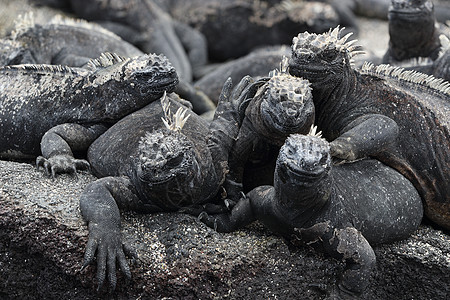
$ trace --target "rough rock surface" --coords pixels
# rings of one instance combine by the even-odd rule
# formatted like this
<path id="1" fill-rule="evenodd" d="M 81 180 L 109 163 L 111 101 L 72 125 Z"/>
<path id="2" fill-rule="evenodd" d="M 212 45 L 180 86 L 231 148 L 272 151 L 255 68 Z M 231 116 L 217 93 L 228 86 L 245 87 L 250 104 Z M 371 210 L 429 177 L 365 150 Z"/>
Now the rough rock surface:
<path id="1" fill-rule="evenodd" d="M 208 228 L 191 216 L 175 213 L 164 213 L 149 215 L 123 214 L 123 229 L 124 239 L 136 247 L 140 258 L 132 264 L 132 281 L 127 283 L 123 276 L 119 276 L 118 289 L 110 295 L 105 288 L 96 293 L 95 265 L 80 271 L 87 235 L 78 207 L 78 198 L 85 185 L 96 178 L 86 172 L 78 175 L 78 179 L 69 175 L 62 175 L 55 179 L 47 178 L 30 164 L 0 161 L 0 299 L 93 299 L 104 298 L 127 299 L 147 298 L 156 299 L 322 299 L 326 295 L 324 290 L 333 283 L 343 266 L 339 261 L 321 256 L 310 249 L 292 247 L 256 223 L 242 230 L 229 234 L 218 233 Z M 409 240 L 376 247 L 377 271 L 372 277 L 368 292 L 363 299 L 446 299 L 450 294 L 450 236 L 423 224 Z"/>

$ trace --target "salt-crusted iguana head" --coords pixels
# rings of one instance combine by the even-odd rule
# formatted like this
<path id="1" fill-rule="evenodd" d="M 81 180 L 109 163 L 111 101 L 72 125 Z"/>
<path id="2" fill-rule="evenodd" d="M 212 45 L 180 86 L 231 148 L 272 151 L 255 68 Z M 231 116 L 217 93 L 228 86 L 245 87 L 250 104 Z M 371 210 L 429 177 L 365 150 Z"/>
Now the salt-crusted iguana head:
<path id="1" fill-rule="evenodd" d="M 254 98 L 259 105 L 259 122 L 254 120 L 252 122 L 257 130 L 262 134 L 272 132 L 278 136 L 283 135 L 281 143 L 284 143 L 284 137 L 292 133 L 302 133 L 306 134 L 314 121 L 314 107 L 310 85 L 308 81 L 301 78 L 292 76 L 282 71 L 273 71 L 270 75 L 270 79 L 263 85 L 258 90 Z M 247 117 L 255 117 L 251 115 Z"/>
<path id="2" fill-rule="evenodd" d="M 428 0 L 392 0 L 389 10 L 388 16 L 389 20 L 389 26 L 390 42 L 399 47 L 407 49 L 411 47 L 416 48 L 426 41 L 430 40 L 435 30 L 435 24 L 434 7 L 432 2 Z M 401 53 L 397 54 L 401 57 Z"/>
<path id="3" fill-rule="evenodd" d="M 428 18 L 434 15 L 434 6 L 432 2 L 428 0 L 392 0 L 389 9 L 389 18 L 395 15 L 396 16 L 401 17 L 406 20 L 414 21 L 413 17 L 414 18 Z"/>
<path id="4" fill-rule="evenodd" d="M 325 33 L 319 34 L 304 32 L 293 38 L 292 53 L 289 63 L 289 70 L 290 74 L 307 79 L 312 83 L 313 89 L 330 85 L 334 86 L 342 80 L 344 74 L 351 69 L 352 57 L 360 53 L 359 46 L 353 44 L 356 40 L 347 41 L 352 32 L 341 38 L 342 29 L 337 27 Z"/>
<path id="5" fill-rule="evenodd" d="M 281 148 L 277 159 L 274 184 L 278 201 L 289 203 L 295 199 L 300 199 L 302 203 L 298 203 L 300 206 L 307 207 L 323 204 L 327 199 L 327 195 L 323 195 L 321 191 L 329 191 L 323 187 L 330 183 L 326 179 L 331 167 L 331 160 L 329 143 L 322 138 L 316 135 L 310 135 L 292 134 L 286 139 L 285 143 Z M 302 193 L 302 197 L 298 197 L 299 193 Z"/>
<path id="6" fill-rule="evenodd" d="M 139 92 L 142 97 L 153 97 L 157 98 L 161 97 L 164 91 L 172 92 L 178 83 L 178 77 L 176 71 L 164 55 L 148 54 L 131 58 L 127 58 L 111 53 L 103 53 L 99 58 L 89 61 L 87 66 L 93 73 L 93 84 L 103 84 L 111 80 L 119 81 L 124 83 L 124 88 L 129 87 Z"/>
<path id="7" fill-rule="evenodd" d="M 152 132 L 148 132 L 141 140 L 139 146 L 139 156 L 136 174 L 143 192 L 157 204 L 160 200 L 159 206 L 165 208 L 172 209 L 176 209 L 191 203 L 195 191 L 200 184 L 201 171 L 194 145 L 182 132 L 170 130 L 166 128 L 162 128 Z"/>
<path id="8" fill-rule="evenodd" d="M 176 113 L 171 114 L 168 100 L 164 95 L 162 102 L 164 117 L 161 119 L 165 126 L 152 132 L 147 132 L 141 139 L 139 145 L 139 155 L 136 169 L 137 177 L 144 192 L 155 202 L 162 201 L 158 206 L 170 209 L 176 209 L 188 204 L 192 204 L 192 200 L 196 198 L 196 192 L 202 185 L 201 179 L 204 175 L 200 169 L 200 159 L 193 142 L 184 135 L 182 129 L 190 115 L 186 115 L 187 109 L 179 108 Z"/>

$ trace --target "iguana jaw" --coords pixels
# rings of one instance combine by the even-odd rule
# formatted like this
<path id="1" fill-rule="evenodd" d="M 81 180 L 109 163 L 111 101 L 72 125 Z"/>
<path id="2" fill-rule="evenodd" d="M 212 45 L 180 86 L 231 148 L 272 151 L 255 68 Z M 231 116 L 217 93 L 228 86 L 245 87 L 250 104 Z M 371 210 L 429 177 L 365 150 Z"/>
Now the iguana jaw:
<path id="1" fill-rule="evenodd" d="M 125 73 L 130 74 L 130 82 L 134 82 L 142 95 L 161 95 L 162 92 L 167 91 L 168 93 L 173 92 L 179 81 L 175 68 L 170 63 L 167 58 L 161 55 L 150 54 L 138 59 L 137 58 L 135 63 L 128 65 L 129 71 Z"/>
<path id="2" fill-rule="evenodd" d="M 167 93 L 173 92 L 179 81 L 175 70 L 163 73 L 143 72 L 137 72 L 135 75 L 136 82 L 140 92 L 142 96 L 151 95 L 161 95 L 165 91 L 169 92 Z"/>
<path id="3" fill-rule="evenodd" d="M 290 182 L 296 186 L 313 184 L 318 180 L 327 174 L 331 167 L 331 158 L 329 154 L 329 146 L 327 142 L 321 138 L 313 136 L 307 136 L 298 134 L 290 135 L 281 149 L 277 161 L 277 172 L 283 182 Z"/>

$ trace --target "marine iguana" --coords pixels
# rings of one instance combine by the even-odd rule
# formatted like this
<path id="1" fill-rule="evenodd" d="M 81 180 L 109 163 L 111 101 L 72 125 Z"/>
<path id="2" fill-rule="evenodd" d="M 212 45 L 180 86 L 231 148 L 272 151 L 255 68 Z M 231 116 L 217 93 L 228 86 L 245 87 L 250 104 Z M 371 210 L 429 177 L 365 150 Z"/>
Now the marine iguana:
<path id="1" fill-rule="evenodd" d="M 374 66 L 366 63 L 360 71 L 351 67 L 351 58 L 359 53 L 358 47 L 347 41 L 348 36 L 340 37 L 340 28 L 335 28 L 324 34 L 301 33 L 293 39 L 292 54 L 289 63 L 289 73 L 311 81 L 313 91 L 313 99 L 316 111 L 316 124 L 330 143 L 332 156 L 351 161 L 362 157 L 371 156 L 400 172 L 413 183 L 423 200 L 426 216 L 435 223 L 446 228 L 450 228 L 450 156 L 449 148 L 450 134 L 450 83 L 425 74 L 386 65 Z"/>
<path id="2" fill-rule="evenodd" d="M 1 139 L 0 158 L 5 159 L 35 157 L 42 151 L 43 156 L 37 159 L 38 166 L 42 166 L 54 176 L 57 172 L 74 170 L 78 166 L 87 165 L 84 161 L 74 160 L 72 150 L 77 151 L 77 147 L 69 142 L 63 150 L 53 148 L 52 142 L 64 142 L 67 134 L 70 130 L 82 130 L 95 137 L 102 133 L 106 128 L 125 116 L 158 99 L 166 91 L 172 92 L 178 82 L 176 71 L 164 56 L 152 54 L 131 58 L 126 58 L 110 53 L 106 53 L 89 62 L 90 69 L 74 68 L 49 65 L 26 65 L 8 66 L 0 68 L 0 135 Z"/>
<path id="3" fill-rule="evenodd" d="M 226 175 L 228 154 L 238 130 L 238 115 L 230 100 L 232 82 L 228 80 L 224 86 L 214 119 L 211 124 L 191 111 L 186 117 L 186 109 L 171 97 L 161 104 L 154 102 L 119 121 L 92 143 L 88 150 L 88 158 L 95 174 L 102 178 L 87 186 L 80 199 L 81 212 L 89 227 L 89 236 L 83 266 L 92 262 L 97 250 L 97 277 L 100 288 L 107 272 L 110 286 L 114 289 L 116 282 L 116 260 L 126 276 L 131 277 L 124 253 L 128 248 L 122 245 L 120 229 L 120 210 L 131 210 L 143 213 L 151 213 L 165 211 L 175 211 L 186 206 L 210 203 L 220 200 L 220 188 Z M 168 109 L 169 105 L 175 106 L 177 112 L 172 118 Z M 217 205 L 218 211 L 226 211 L 225 205 Z"/>
<path id="4" fill-rule="evenodd" d="M 381 63 L 388 63 L 393 65 L 399 62 L 413 58 L 424 57 L 428 57 L 433 60 L 437 58 L 441 47 L 439 39 L 440 31 L 437 25 L 434 13 L 434 8 L 433 3 L 429 0 L 393 0 L 389 9 L 389 33 L 390 37 L 388 49 L 383 58 Z"/>
<path id="5" fill-rule="evenodd" d="M 332 166 L 329 143 L 319 137 L 294 134 L 288 137 L 281 149 L 276 162 L 275 178 L 273 186 L 260 186 L 252 190 L 239 200 L 230 212 L 212 215 L 203 212 L 197 217 L 203 222 L 220 232 L 232 232 L 258 219 L 270 229 L 296 244 L 308 245 L 345 262 L 345 267 L 338 283 L 338 288 L 331 288 L 332 299 L 345 299 L 349 296 L 361 296 L 369 283 L 370 275 L 375 268 L 376 258 L 371 246 L 380 243 L 386 243 L 406 238 L 418 228 L 422 218 L 423 210 L 420 197 L 411 182 L 395 170 L 374 159 L 366 159 L 339 165 Z"/>
<path id="6" fill-rule="evenodd" d="M 35 24 L 32 11 L 16 19 L 15 28 L 9 36 L 1 42 L 8 43 L 15 46 L 0 49 L 0 65 L 33 64 L 42 64 L 65 65 L 73 67 L 81 67 L 90 61 L 90 59 L 99 57 L 103 52 L 111 52 L 126 57 L 132 57 L 145 54 L 144 53 L 115 34 L 94 23 L 90 23 L 83 20 L 78 20 L 60 16 L 56 16 L 45 24 Z"/>
<path id="7" fill-rule="evenodd" d="M 141 43 L 137 46 L 146 53 L 161 53 L 165 55 L 176 69 L 181 81 L 192 82 L 192 66 L 196 66 L 205 64 L 207 60 L 207 44 L 205 39 L 202 34 L 186 25 L 175 21 L 155 3 L 151 0 L 127 0 L 109 1 L 106 3 L 102 0 L 70 0 L 71 8 L 77 16 L 88 20 L 97 22 L 114 32 L 126 40 L 131 37 L 140 36 Z"/>
<path id="8" fill-rule="evenodd" d="M 104 52 L 111 52 L 127 57 L 133 57 L 143 55 L 142 51 L 125 41 L 115 34 L 94 23 L 78 19 L 72 19 L 58 15 L 45 25 L 34 24 L 32 13 L 28 13 L 16 20 L 16 27 L 9 38 L 0 40 L 0 66 L 30 63 L 35 64 L 41 64 L 64 65 L 72 67 L 85 67 L 90 59 L 97 58 Z M 183 98 L 191 102 L 196 112 L 201 113 L 215 109 L 215 104 L 204 93 L 185 82 L 180 82 L 176 88 L 176 92 Z"/>
<path id="9" fill-rule="evenodd" d="M 318 2 L 310 3 L 302 1 L 298 4 L 285 6 L 282 0 L 278 2 L 253 0 L 249 1 L 235 0 L 211 0 L 207 1 L 201 0 L 191 0 L 189 1 L 173 1 L 168 5 L 170 13 L 174 18 L 199 30 L 207 39 L 209 58 L 213 61 L 224 61 L 240 57 L 261 46 L 285 44 L 289 43 L 293 35 L 301 31 L 307 30 L 315 32 L 323 32 L 339 24 L 338 16 L 330 5 Z"/>
<path id="10" fill-rule="evenodd" d="M 290 75 L 284 72 L 282 63 L 281 71 L 276 70 L 271 72 L 267 78 L 263 78 L 249 85 L 248 90 L 239 101 L 239 111 L 243 120 L 238 135 L 229 155 L 229 172 L 224 185 L 229 199 L 238 200 L 242 191 L 246 191 L 263 184 L 273 184 L 274 165 L 280 149 L 287 137 L 293 133 L 308 133 L 314 121 L 314 107 L 310 85 L 308 81 Z M 287 65 L 287 57 L 284 61 Z"/>

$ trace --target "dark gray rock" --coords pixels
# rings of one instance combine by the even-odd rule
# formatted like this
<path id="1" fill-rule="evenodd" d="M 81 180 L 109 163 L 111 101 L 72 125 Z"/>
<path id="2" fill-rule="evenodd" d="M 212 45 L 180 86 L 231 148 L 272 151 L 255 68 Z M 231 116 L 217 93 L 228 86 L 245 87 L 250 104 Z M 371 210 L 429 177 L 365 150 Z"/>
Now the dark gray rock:
<path id="1" fill-rule="evenodd" d="M 80 272 L 88 231 L 82 221 L 78 206 L 78 198 L 85 186 L 96 178 L 87 173 L 78 174 L 78 179 L 69 175 L 62 175 L 54 179 L 46 178 L 30 164 L 0 161 L 0 299 L 94 299 L 99 298 L 132 299 L 141 298 L 194 299 L 321 299 L 325 297 L 323 289 L 334 282 L 336 275 L 343 269 L 343 264 L 333 259 L 323 257 L 310 249 L 289 247 L 282 239 L 270 233 L 257 222 L 235 233 L 222 234 L 208 228 L 191 216 L 174 213 L 164 213 L 149 215 L 124 214 L 122 218 L 124 240 L 128 241 L 137 248 L 140 259 L 131 265 L 132 281 L 127 283 L 124 277 L 119 274 L 117 290 L 109 295 L 105 289 L 96 294 L 95 266 L 90 266 Z M 405 241 L 374 248 L 377 258 L 377 271 L 372 278 L 366 299 L 446 299 L 450 294 L 450 236 L 423 224 L 418 231 Z"/>

